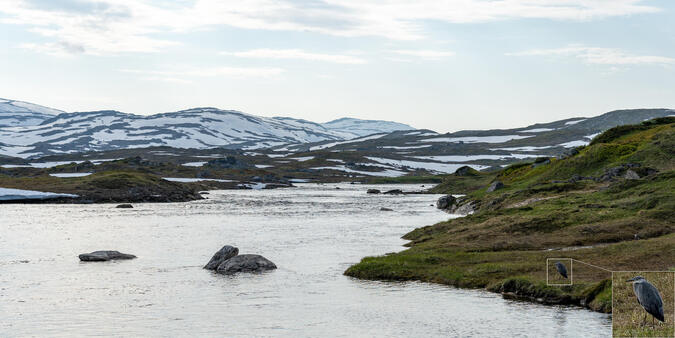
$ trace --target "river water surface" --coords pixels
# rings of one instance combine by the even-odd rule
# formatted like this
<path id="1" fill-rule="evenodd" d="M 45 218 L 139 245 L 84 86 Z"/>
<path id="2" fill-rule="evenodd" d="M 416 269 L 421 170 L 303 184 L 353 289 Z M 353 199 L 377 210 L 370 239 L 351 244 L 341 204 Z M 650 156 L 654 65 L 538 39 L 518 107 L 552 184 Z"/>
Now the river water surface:
<path id="1" fill-rule="evenodd" d="M 212 191 L 207 200 L 184 203 L 158 204 L 136 204 L 134 209 L 115 209 L 113 205 L 0 205 L 0 336 L 256 336 L 411 336 L 508 336 L 610 336 L 611 320 L 609 316 L 574 307 L 546 306 L 503 299 L 499 294 L 415 282 L 401 283 L 362 281 L 343 276 L 342 272 L 365 256 L 403 250 L 401 235 L 417 227 L 448 219 L 448 215 L 431 207 L 438 195 L 366 195 L 366 185 L 332 184 L 300 184 L 293 189 Z M 237 246 L 241 253 L 258 253 L 275 262 L 279 269 L 263 274 L 218 275 L 202 269 L 213 253 L 226 244 Z M 98 263 L 80 263 L 77 254 L 97 250 L 116 250 L 137 255 L 135 260 Z M 375 186 L 380 189 L 419 190 L 421 186 Z M 379 211 L 382 206 L 395 211 Z"/>

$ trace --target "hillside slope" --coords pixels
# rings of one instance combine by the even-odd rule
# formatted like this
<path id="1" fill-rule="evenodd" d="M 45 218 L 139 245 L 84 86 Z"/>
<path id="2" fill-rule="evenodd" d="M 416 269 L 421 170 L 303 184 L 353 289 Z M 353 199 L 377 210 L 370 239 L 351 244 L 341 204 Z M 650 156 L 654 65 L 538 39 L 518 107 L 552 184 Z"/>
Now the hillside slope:
<path id="1" fill-rule="evenodd" d="M 472 215 L 416 229 L 402 237 L 410 241 L 410 248 L 402 252 L 378 257 L 367 257 L 344 273 L 358 278 L 393 280 L 420 280 L 473 288 L 483 288 L 543 302 L 584 305 L 599 311 L 611 311 L 611 275 L 606 271 L 575 262 L 574 286 L 547 286 L 546 259 L 565 257 L 613 270 L 675 270 L 675 138 L 675 118 L 669 117 L 645 122 L 639 125 L 616 127 L 599 136 L 588 146 L 579 149 L 577 154 L 564 159 L 553 159 L 508 167 L 487 178 L 503 183 L 503 188 L 488 192 L 484 175 L 466 176 L 459 186 L 457 177 L 447 177 L 444 187 L 446 193 L 458 193 L 454 187 L 465 189 L 471 186 L 466 180 L 483 180 L 483 185 L 468 192 L 467 196 L 454 204 L 475 211 Z"/>

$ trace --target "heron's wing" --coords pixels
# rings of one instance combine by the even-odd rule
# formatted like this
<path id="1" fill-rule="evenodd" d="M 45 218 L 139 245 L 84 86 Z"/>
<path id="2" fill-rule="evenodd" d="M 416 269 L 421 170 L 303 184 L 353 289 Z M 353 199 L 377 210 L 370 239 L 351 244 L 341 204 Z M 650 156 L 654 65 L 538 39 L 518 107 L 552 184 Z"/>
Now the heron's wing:
<path id="1" fill-rule="evenodd" d="M 639 302 L 645 310 L 659 320 L 663 321 L 664 316 L 663 305 L 663 301 L 659 293 L 657 288 L 650 283 L 645 281 L 645 282 L 635 284 L 640 286 L 637 288 L 636 293 Z"/>
<path id="2" fill-rule="evenodd" d="M 556 268 L 559 273 L 565 277 L 567 277 L 567 270 L 564 264 L 563 264 L 559 262 L 557 263 L 556 264 Z"/>

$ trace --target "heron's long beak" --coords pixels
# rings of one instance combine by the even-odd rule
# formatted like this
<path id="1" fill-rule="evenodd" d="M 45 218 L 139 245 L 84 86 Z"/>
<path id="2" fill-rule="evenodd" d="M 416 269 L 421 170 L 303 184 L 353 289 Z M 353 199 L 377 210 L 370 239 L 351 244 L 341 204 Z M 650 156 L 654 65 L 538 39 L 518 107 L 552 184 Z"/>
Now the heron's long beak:
<path id="1" fill-rule="evenodd" d="M 625 281 L 627 282 L 634 282 L 635 281 L 637 277 L 632 278 Z"/>

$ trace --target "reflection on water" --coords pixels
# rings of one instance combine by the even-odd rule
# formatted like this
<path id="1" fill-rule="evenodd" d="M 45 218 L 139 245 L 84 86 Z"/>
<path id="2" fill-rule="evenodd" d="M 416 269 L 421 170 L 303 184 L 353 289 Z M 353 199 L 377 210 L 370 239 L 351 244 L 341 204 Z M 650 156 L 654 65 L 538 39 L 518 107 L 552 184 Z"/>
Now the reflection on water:
<path id="1" fill-rule="evenodd" d="M 211 192 L 208 200 L 173 204 L 137 204 L 135 209 L 115 209 L 113 205 L 0 205 L 0 336 L 76 336 L 91 335 L 146 336 L 553 336 L 609 336 L 611 323 L 609 316 L 571 307 L 550 307 L 503 299 L 497 294 L 422 283 L 388 283 L 356 280 L 342 275 L 343 271 L 364 256 L 402 250 L 400 236 L 416 227 L 448 219 L 447 215 L 430 206 L 438 196 L 430 195 L 391 196 L 366 194 L 364 185 L 325 185 L 303 184 L 295 189 L 222 191 Z M 242 253 L 259 253 L 276 263 L 279 269 L 268 273 L 221 276 L 202 269 L 212 254 L 224 244 L 236 245 Z M 102 249 L 111 249 L 138 255 L 136 260 L 99 263 L 79 263 L 77 254 Z M 392 208 L 394 212 L 380 212 L 380 207 Z M 420 186 L 404 186 L 403 190 L 415 190 Z M 378 186 L 379 190 L 402 186 Z"/>

